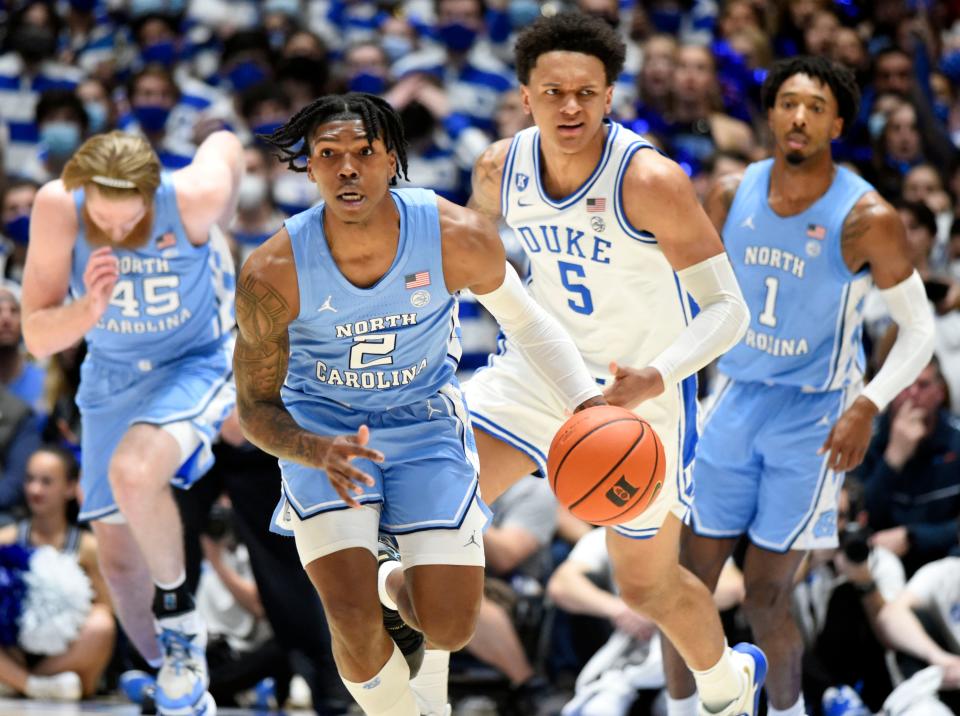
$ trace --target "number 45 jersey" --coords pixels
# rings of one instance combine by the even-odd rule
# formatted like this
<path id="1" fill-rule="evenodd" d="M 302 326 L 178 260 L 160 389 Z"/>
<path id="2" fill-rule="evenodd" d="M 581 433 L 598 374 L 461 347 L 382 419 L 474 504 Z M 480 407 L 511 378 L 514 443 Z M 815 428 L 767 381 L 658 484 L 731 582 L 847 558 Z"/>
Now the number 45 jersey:
<path id="1" fill-rule="evenodd" d="M 154 199 L 153 226 L 146 244 L 136 249 L 112 248 L 119 262 L 119 277 L 107 310 L 86 337 L 90 357 L 116 364 L 124 364 L 135 370 L 148 371 L 186 355 L 212 351 L 228 337 L 234 325 L 235 274 L 231 256 L 222 235 L 215 230 L 207 243 L 198 247 L 189 241 L 179 215 L 174 186 L 169 174 L 164 173 Z M 87 242 L 83 190 L 74 192 L 79 228 L 73 255 L 70 290 L 75 299 L 87 292 L 82 277 L 93 247 Z"/>
<path id="2" fill-rule="evenodd" d="M 643 137 L 614 122 L 605 121 L 606 138 L 598 164 L 583 185 L 565 198 L 550 197 L 543 186 L 539 129 L 534 127 L 518 132 L 507 154 L 502 182 L 501 211 L 508 225 L 512 227 L 530 261 L 529 290 L 538 303 L 550 312 L 572 336 L 593 376 L 606 377 L 611 360 L 630 367 L 644 367 L 676 338 L 691 318 L 691 306 L 673 270 L 652 234 L 628 223 L 624 203 L 645 202 L 644 196 L 624 196 L 623 177 L 637 151 L 656 151 Z"/>

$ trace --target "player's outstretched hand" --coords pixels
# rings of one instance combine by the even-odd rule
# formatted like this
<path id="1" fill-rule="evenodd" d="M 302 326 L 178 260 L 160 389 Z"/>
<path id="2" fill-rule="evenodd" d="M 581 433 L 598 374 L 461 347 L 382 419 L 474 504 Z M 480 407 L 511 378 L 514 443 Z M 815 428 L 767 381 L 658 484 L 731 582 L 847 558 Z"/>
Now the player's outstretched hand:
<path id="1" fill-rule="evenodd" d="M 654 368 L 649 367 L 638 369 L 620 366 L 615 362 L 611 362 L 610 371 L 614 376 L 614 382 L 604 391 L 603 398 L 611 405 L 632 409 L 644 401 L 655 397 L 664 392 L 664 386 L 661 374 Z"/>
<path id="2" fill-rule="evenodd" d="M 853 469 L 861 463 L 866 453 L 872 433 L 873 420 L 877 413 L 877 407 L 868 399 L 861 396 L 845 411 L 833 426 L 825 442 L 818 451 L 818 455 L 829 453 L 828 465 L 834 472 L 845 472 Z"/>
<path id="3" fill-rule="evenodd" d="M 363 493 L 363 485 L 371 487 L 375 485 L 374 478 L 353 466 L 350 461 L 357 458 L 364 458 L 378 463 L 384 460 L 383 453 L 366 447 L 369 440 L 369 429 L 363 424 L 354 435 L 343 435 L 333 438 L 330 442 L 321 467 L 326 471 L 328 478 L 340 497 L 351 507 L 361 507 L 355 496 Z"/>
<path id="4" fill-rule="evenodd" d="M 119 263 L 118 259 L 110 247 L 106 246 L 97 249 L 91 253 L 84 271 L 83 278 L 86 295 L 92 309 L 98 318 L 102 315 L 110 301 L 119 276 Z"/>

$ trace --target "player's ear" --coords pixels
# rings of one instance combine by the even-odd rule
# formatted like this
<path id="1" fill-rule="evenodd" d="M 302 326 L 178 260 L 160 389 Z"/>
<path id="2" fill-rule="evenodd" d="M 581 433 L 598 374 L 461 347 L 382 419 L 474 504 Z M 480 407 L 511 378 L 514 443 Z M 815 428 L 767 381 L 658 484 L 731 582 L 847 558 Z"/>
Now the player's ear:
<path id="1" fill-rule="evenodd" d="M 840 137 L 843 131 L 843 119 L 839 117 L 832 121 L 831 132 L 831 140 L 835 140 Z"/>
<path id="2" fill-rule="evenodd" d="M 306 172 L 308 177 L 311 182 L 316 183 L 316 179 L 313 172 L 312 167 L 312 156 L 308 156 L 306 164 Z"/>
<path id="3" fill-rule="evenodd" d="M 398 159 L 395 151 L 388 151 L 388 159 L 391 172 L 390 173 L 391 178 L 397 177 Z"/>
<path id="4" fill-rule="evenodd" d="M 611 114 L 612 110 L 612 101 L 614 86 L 611 84 L 606 87 L 605 91 L 604 106 L 606 115 Z"/>
<path id="5" fill-rule="evenodd" d="M 530 92 L 527 86 L 521 83 L 520 88 L 520 94 L 522 106 L 524 113 L 528 115 L 532 115 L 532 110 L 530 104 Z"/>

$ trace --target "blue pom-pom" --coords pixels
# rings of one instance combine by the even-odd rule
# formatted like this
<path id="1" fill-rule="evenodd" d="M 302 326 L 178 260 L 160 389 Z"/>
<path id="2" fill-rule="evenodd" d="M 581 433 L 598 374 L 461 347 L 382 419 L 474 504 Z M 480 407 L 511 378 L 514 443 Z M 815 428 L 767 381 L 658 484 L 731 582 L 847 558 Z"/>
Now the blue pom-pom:
<path id="1" fill-rule="evenodd" d="M 19 622 L 27 592 L 27 586 L 23 575 L 28 571 L 31 551 L 20 545 L 8 545 L 0 547 L 0 646 L 12 646 L 18 642 Z"/>

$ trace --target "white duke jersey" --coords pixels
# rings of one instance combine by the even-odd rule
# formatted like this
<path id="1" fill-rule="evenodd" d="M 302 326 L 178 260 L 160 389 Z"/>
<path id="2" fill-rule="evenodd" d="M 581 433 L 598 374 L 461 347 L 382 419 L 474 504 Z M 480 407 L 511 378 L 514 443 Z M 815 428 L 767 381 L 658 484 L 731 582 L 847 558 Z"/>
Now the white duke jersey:
<path id="1" fill-rule="evenodd" d="M 539 129 L 533 126 L 515 135 L 505 161 L 501 192 L 501 211 L 508 225 L 512 227 L 530 262 L 528 288 L 536 301 L 557 319 L 573 339 L 594 378 L 609 378 L 609 362 L 635 367 L 644 367 L 670 345 L 695 315 L 691 301 L 652 233 L 628 223 L 624 201 L 643 201 L 644 197 L 624 197 L 622 180 L 633 157 L 639 150 L 656 150 L 647 140 L 617 123 L 605 119 L 606 139 L 598 165 L 581 187 L 565 198 L 551 198 L 542 185 Z M 695 375 L 682 383 L 686 439 L 683 453 L 688 457 L 696 440 Z"/>

